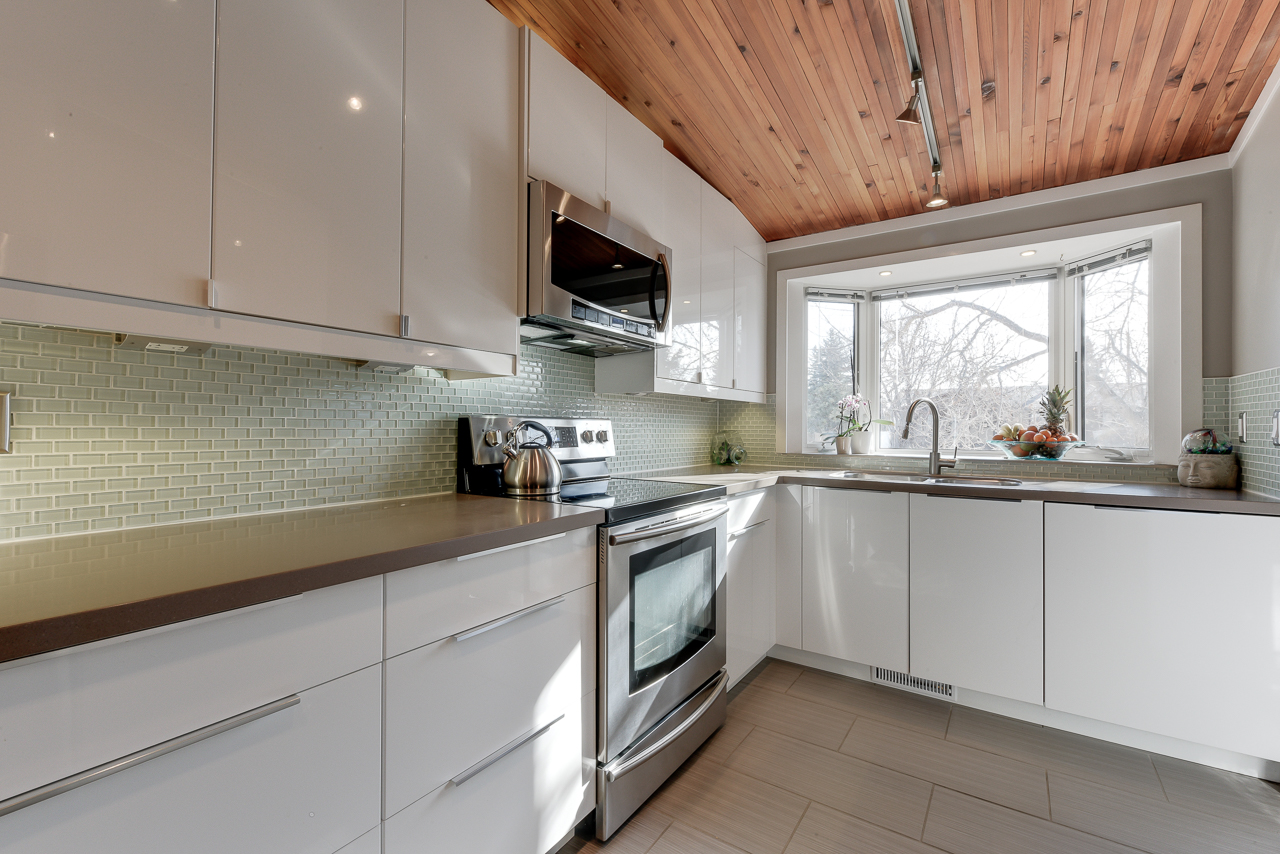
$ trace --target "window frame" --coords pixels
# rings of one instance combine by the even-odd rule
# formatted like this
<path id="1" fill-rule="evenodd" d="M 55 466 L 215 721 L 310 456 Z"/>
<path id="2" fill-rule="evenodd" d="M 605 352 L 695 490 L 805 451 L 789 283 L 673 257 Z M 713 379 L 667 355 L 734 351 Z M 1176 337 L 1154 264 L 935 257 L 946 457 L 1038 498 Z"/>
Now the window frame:
<path id="1" fill-rule="evenodd" d="M 864 373 L 865 353 L 864 316 L 870 312 L 863 310 L 870 305 L 870 294 L 865 290 L 815 286 L 806 286 L 804 293 L 802 323 L 805 345 L 805 364 L 804 373 L 806 380 L 805 391 L 801 398 L 802 452 L 808 454 L 835 453 L 834 443 L 830 446 L 810 443 L 808 436 L 808 386 L 810 349 L 808 341 L 810 305 L 814 302 L 852 302 L 854 307 L 854 369 L 853 392 L 857 393 L 859 389 L 865 387 Z"/>
<path id="2" fill-rule="evenodd" d="M 867 312 L 869 327 L 859 330 L 862 340 L 876 343 L 870 349 L 872 353 L 866 364 L 872 365 L 869 375 L 861 378 L 872 403 L 873 418 L 895 421 L 894 413 L 882 413 L 880 389 L 880 337 L 881 305 L 886 299 L 875 299 L 876 294 L 902 293 L 908 295 L 915 293 L 942 292 L 948 290 L 981 288 L 984 284 L 1014 286 L 1022 279 L 1032 282 L 1049 281 L 1048 325 L 1050 338 L 1048 349 L 1050 387 L 1056 382 L 1060 383 L 1064 365 L 1055 343 L 1055 333 L 1059 326 L 1060 292 L 1063 286 L 1063 268 L 1038 266 L 997 275 L 920 284 L 911 286 L 877 288 L 870 295 L 872 310 Z M 879 430 L 874 443 L 876 454 L 888 456 L 919 457 L 928 453 L 918 449 L 904 448 L 883 448 L 879 446 Z M 1005 455 L 996 448 L 966 449 L 962 454 L 956 449 L 956 456 L 975 459 L 1002 459 Z"/>
<path id="3" fill-rule="evenodd" d="M 773 388 L 775 449 L 779 454 L 802 455 L 801 400 L 804 390 L 803 287 L 827 283 L 831 274 L 852 274 L 857 287 L 876 286 L 875 272 L 892 266 L 979 253 L 1038 248 L 1042 257 L 1060 257 L 1057 246 L 1088 239 L 1094 246 L 1121 245 L 1144 238 L 1152 239 L 1150 391 L 1153 464 L 1176 465 L 1183 434 L 1202 425 L 1204 396 L 1203 371 L 1203 206 L 1197 203 L 1099 219 L 1064 222 L 1034 230 L 993 233 L 972 239 L 945 242 L 946 235 L 962 230 L 950 218 L 967 218 L 984 213 L 984 204 L 930 216 L 940 230 L 924 229 L 915 217 L 823 234 L 774 242 L 769 246 L 776 322 L 773 352 L 776 368 Z M 1002 199 L 1000 206 L 1026 207 L 1042 221 L 1057 211 L 1043 204 Z M 1065 464 L 1092 464 L 1073 455 Z M 864 372 L 872 368 L 864 349 Z M 1074 359 L 1074 348 L 1062 358 Z M 1105 460 L 1123 465 L 1127 460 Z"/>

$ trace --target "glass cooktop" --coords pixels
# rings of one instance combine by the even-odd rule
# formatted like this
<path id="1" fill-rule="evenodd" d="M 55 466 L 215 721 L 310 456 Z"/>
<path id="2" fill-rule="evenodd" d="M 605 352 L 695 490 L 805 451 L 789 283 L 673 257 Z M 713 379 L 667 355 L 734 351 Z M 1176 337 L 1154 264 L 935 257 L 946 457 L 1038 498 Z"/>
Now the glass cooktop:
<path id="1" fill-rule="evenodd" d="M 606 524 L 611 524 L 725 496 L 725 486 L 715 486 L 613 477 L 605 480 L 564 484 L 559 496 L 547 499 L 575 505 L 601 508 L 606 510 Z"/>

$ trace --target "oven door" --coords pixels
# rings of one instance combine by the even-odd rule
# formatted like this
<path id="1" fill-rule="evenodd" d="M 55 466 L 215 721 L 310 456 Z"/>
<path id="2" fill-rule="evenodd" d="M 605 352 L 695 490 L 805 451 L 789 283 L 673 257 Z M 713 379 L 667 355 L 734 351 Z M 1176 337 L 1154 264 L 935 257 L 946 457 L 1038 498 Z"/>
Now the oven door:
<path id="1" fill-rule="evenodd" d="M 600 705 L 600 762 L 608 763 L 725 667 L 725 603 L 724 590 L 728 504 L 720 501 L 601 529 L 603 564 L 600 589 L 600 672 L 602 701 Z"/>

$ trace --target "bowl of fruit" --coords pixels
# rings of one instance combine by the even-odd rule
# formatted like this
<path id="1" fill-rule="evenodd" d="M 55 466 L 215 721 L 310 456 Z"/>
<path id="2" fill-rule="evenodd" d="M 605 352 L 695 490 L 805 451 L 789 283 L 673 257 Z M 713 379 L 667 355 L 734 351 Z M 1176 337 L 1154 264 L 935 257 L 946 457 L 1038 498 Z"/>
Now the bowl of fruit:
<path id="1" fill-rule="evenodd" d="M 1004 424 L 988 444 L 1002 451 L 1008 459 L 1043 460 L 1059 460 L 1071 449 L 1085 444 L 1077 435 L 1068 431 L 1063 426 L 1069 409 L 1071 389 L 1065 391 L 1056 386 L 1041 399 L 1040 409 L 1044 419 L 1044 426 L 1016 424 Z"/>

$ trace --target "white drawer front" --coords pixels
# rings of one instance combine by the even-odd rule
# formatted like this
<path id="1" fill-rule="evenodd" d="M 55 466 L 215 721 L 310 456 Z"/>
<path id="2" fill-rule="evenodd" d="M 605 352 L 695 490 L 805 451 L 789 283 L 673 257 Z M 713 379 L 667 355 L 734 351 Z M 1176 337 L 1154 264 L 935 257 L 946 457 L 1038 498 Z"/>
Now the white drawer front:
<path id="1" fill-rule="evenodd" d="M 299 704 L 0 818 L 0 849 L 9 854 L 182 852 L 186 854 L 257 853 L 331 854 L 378 825 L 381 666 L 373 666 L 304 692 Z"/>
<path id="2" fill-rule="evenodd" d="M 403 654 L 386 662 L 386 816 L 393 814 L 530 730 L 535 730 L 573 706 L 594 687 L 596 586 L 592 584 L 567 594 L 561 602 L 521 616 L 491 630 L 463 640 L 448 638 Z"/>
<path id="3" fill-rule="evenodd" d="M 420 566 L 387 575 L 387 629 L 386 654 L 388 658 L 594 582 L 596 574 L 596 528 L 590 527 L 488 553 Z"/>
<path id="4" fill-rule="evenodd" d="M 458 787 L 448 782 L 391 818 L 385 823 L 384 854 L 421 854 L 425 852 L 467 852 L 471 854 L 547 854 L 595 805 L 594 722 L 595 696 L 592 692 L 538 738 L 516 750 Z"/>
<path id="5" fill-rule="evenodd" d="M 51 655 L 0 671 L 0 798 L 7 798 L 183 734 L 378 662 L 381 658 L 381 577 L 375 577 L 306 593 L 300 597 Z"/>
<path id="6" fill-rule="evenodd" d="M 773 488 L 766 488 L 729 497 L 728 532 L 731 534 L 773 518 L 774 514 Z"/>

